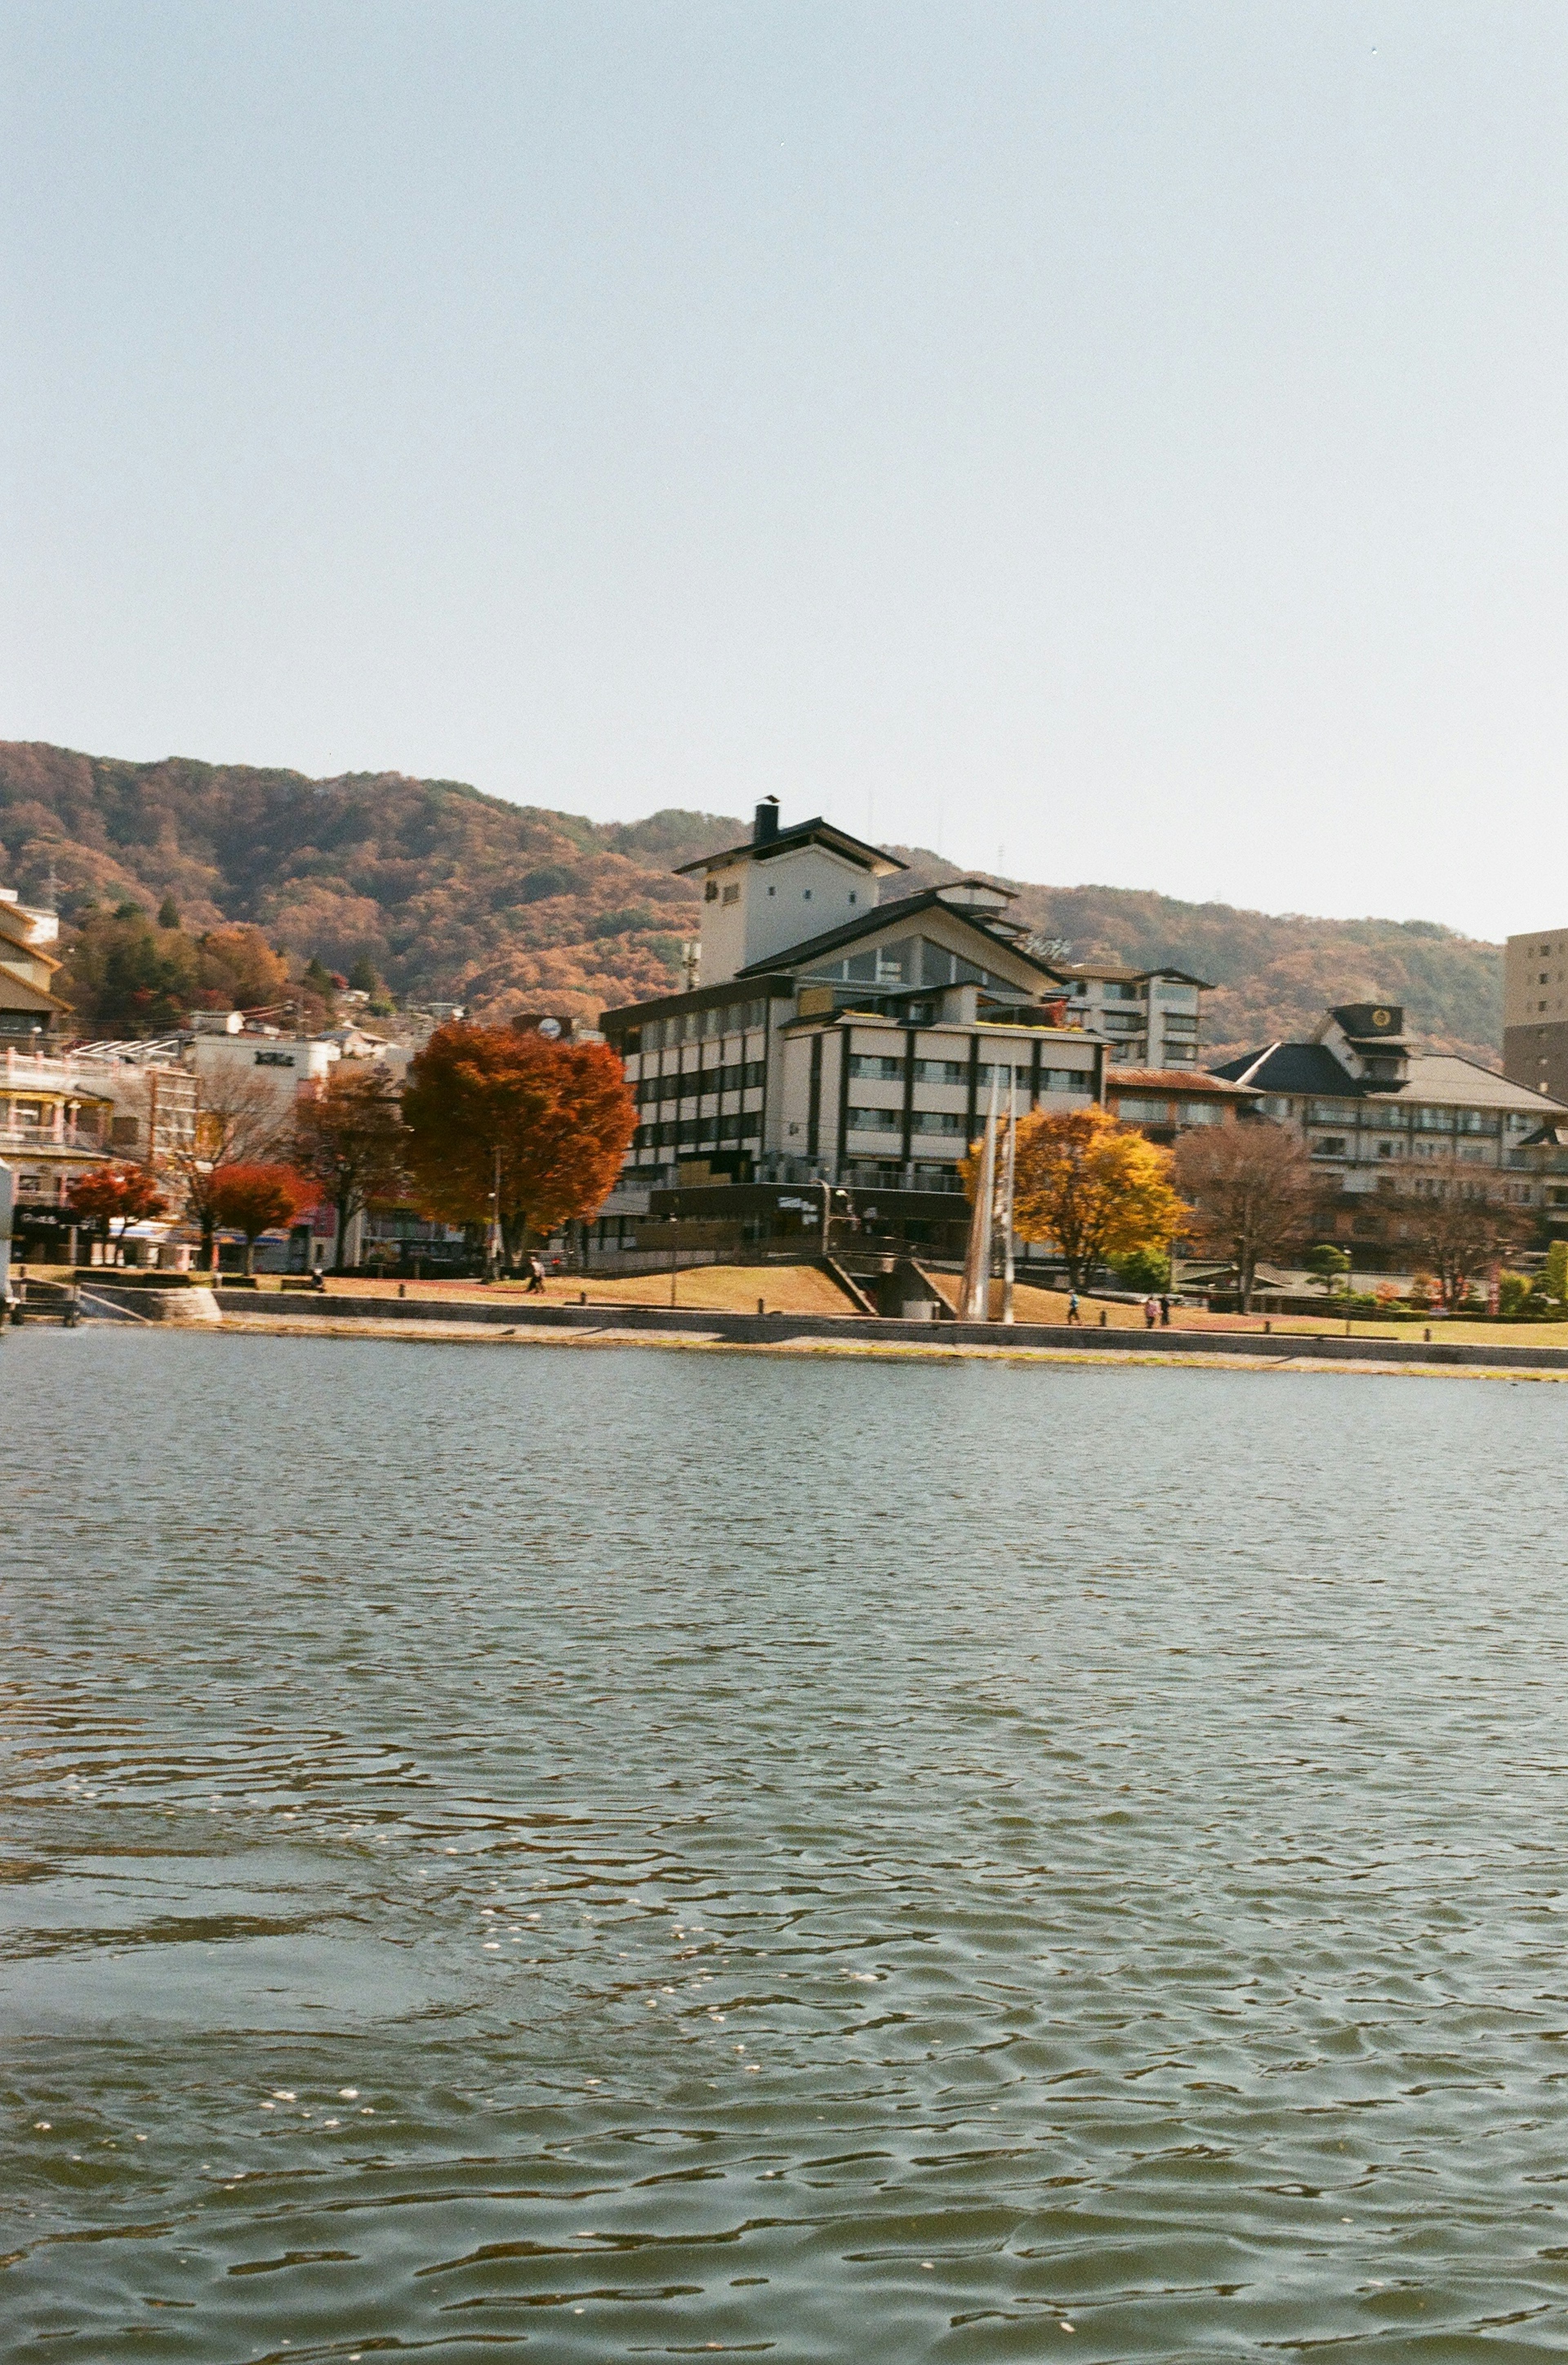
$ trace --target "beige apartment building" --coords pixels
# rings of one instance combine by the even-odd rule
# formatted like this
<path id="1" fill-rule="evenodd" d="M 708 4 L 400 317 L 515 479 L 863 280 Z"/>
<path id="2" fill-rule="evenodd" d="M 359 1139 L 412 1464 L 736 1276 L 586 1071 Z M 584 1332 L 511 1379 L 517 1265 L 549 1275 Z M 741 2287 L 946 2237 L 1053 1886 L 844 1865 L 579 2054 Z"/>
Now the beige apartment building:
<path id="1" fill-rule="evenodd" d="M 1513 936 L 1506 940 L 1504 995 L 1504 1070 L 1510 1082 L 1544 1093 L 1558 1102 L 1568 1101 L 1568 926 Z"/>

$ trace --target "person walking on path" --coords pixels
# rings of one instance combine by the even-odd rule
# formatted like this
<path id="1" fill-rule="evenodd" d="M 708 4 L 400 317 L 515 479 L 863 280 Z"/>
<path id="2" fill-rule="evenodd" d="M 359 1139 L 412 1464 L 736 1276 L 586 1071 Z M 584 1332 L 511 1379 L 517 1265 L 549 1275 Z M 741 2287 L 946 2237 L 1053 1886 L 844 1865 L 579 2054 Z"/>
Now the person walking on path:
<path id="1" fill-rule="evenodd" d="M 1151 1295 L 1145 1300 L 1144 1310 L 1144 1317 L 1147 1329 L 1152 1329 L 1156 1325 L 1159 1314 L 1159 1308 L 1155 1297 Z"/>
<path id="2" fill-rule="evenodd" d="M 1081 1319 L 1077 1292 L 1074 1290 L 1070 1293 L 1067 1312 L 1067 1321 L 1069 1326 L 1081 1326 Z"/>
<path id="3" fill-rule="evenodd" d="M 1161 1327 L 1170 1327 L 1171 1304 L 1170 1295 L 1167 1291 L 1161 1295 L 1159 1300 L 1159 1317 Z"/>
<path id="4" fill-rule="evenodd" d="M 537 1254 L 531 1254 L 528 1260 L 528 1280 L 526 1295 L 544 1294 L 544 1276 L 543 1265 Z"/>

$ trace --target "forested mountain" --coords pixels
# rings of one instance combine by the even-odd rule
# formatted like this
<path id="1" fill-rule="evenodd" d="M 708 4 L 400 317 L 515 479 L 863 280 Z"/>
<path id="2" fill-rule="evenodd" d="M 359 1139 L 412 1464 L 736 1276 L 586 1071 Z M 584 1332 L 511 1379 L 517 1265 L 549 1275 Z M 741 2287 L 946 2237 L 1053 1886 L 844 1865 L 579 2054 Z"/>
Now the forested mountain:
<path id="1" fill-rule="evenodd" d="M 681 938 L 697 931 L 699 898 L 673 866 L 747 834 L 742 820 L 668 809 L 633 824 L 602 824 L 543 808 L 514 806 L 462 784 L 375 773 L 316 781 L 292 772 L 176 759 L 137 765 L 36 744 L 0 742 L 0 881 L 37 899 L 53 879 L 68 939 L 88 913 L 135 902 L 152 913 L 171 898 L 187 933 L 251 923 L 299 964 L 313 958 L 340 971 L 368 962 L 398 994 L 457 998 L 496 1015 L 542 1006 L 586 1014 L 674 986 Z M 1413 1033 L 1495 1064 L 1501 1027 L 1501 949 L 1429 923 L 1274 916 L 1107 887 L 1058 888 L 1008 881 L 1018 892 L 1017 916 L 1071 947 L 1070 958 L 1175 961 L 1215 983 L 1204 1023 L 1204 1056 L 1215 1058 L 1309 1027 L 1329 1001 L 1378 998 L 1404 1003 Z M 926 850 L 896 848 L 912 869 L 890 892 L 958 874 Z"/>

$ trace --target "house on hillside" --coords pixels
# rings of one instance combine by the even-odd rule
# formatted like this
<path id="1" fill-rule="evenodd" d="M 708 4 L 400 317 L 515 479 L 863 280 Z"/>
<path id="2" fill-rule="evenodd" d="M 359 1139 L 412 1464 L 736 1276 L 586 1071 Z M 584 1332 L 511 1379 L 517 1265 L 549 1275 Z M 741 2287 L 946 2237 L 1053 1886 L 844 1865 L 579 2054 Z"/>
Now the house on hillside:
<path id="1" fill-rule="evenodd" d="M 58 940 L 59 924 L 55 912 L 21 904 L 16 890 L 0 888 L 0 1045 L 43 1049 L 56 1047 L 69 1032 L 73 1014 L 52 992 L 52 981 L 62 963 L 47 948 Z"/>
<path id="2" fill-rule="evenodd" d="M 702 880 L 700 981 L 689 991 L 603 1013 L 599 1026 L 622 1059 L 640 1117 L 619 1190 L 600 1216 L 600 1245 L 630 1244 L 640 1215 L 724 1217 L 757 1237 L 813 1227 L 820 1184 L 838 1189 L 846 1211 L 877 1236 L 947 1253 L 960 1246 L 967 1218 L 957 1166 L 984 1122 L 993 1082 L 1023 1110 L 1101 1103 L 1112 1047 L 1074 1008 L 1069 981 L 1026 947 L 1027 929 L 1009 917 L 1012 893 L 976 877 L 900 896 L 901 862 L 820 818 L 780 829 L 776 800 L 758 805 L 750 838 L 681 867 Z"/>
<path id="3" fill-rule="evenodd" d="M 1249 1089 L 1256 1115 L 1296 1126 L 1325 1183 L 1322 1236 L 1348 1249 L 1354 1264 L 1369 1270 L 1408 1271 L 1420 1227 L 1417 1202 L 1452 1193 L 1492 1195 L 1546 1232 L 1568 1228 L 1568 1149 L 1557 1137 L 1568 1109 L 1464 1058 L 1418 1051 L 1405 1031 L 1403 1008 L 1395 1004 L 1354 1003 L 1330 1009 L 1308 1042 L 1277 1041 L 1215 1069 L 1215 1076 Z"/>

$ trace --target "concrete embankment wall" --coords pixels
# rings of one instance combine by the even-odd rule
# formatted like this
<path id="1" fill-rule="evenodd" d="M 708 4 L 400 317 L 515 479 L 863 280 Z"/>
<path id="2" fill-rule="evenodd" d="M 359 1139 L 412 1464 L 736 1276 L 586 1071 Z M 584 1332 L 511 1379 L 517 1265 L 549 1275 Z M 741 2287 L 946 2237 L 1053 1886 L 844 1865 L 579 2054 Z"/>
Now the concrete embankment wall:
<path id="1" fill-rule="evenodd" d="M 386 1320 L 404 1324 L 461 1323 L 518 1333 L 533 1330 L 693 1335 L 739 1344 L 766 1345 L 807 1339 L 868 1344 L 910 1344 L 925 1348 L 1070 1349 L 1087 1354 L 1243 1355 L 1250 1359 L 1501 1368 L 1568 1373 L 1568 1349 L 1524 1345 L 1225 1331 L 1117 1329 L 1022 1323 L 1012 1326 L 787 1314 L 741 1315 L 652 1306 L 531 1305 L 329 1294 L 275 1295 L 218 1290 L 217 1300 L 224 1313 L 265 1317 Z"/>

